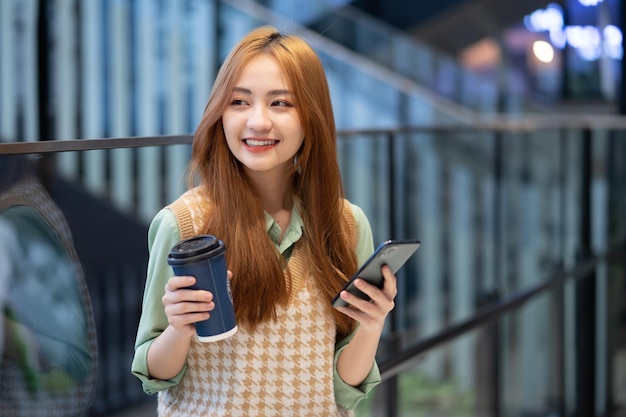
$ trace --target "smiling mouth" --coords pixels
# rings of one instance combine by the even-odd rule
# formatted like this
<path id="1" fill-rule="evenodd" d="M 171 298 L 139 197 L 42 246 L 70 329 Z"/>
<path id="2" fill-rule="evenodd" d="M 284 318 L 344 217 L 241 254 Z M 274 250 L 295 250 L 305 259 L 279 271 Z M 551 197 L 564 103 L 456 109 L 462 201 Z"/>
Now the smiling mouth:
<path id="1" fill-rule="evenodd" d="M 261 140 L 249 139 L 245 139 L 244 142 L 247 146 L 253 147 L 257 147 L 270 146 L 275 144 L 279 142 L 276 140 Z"/>

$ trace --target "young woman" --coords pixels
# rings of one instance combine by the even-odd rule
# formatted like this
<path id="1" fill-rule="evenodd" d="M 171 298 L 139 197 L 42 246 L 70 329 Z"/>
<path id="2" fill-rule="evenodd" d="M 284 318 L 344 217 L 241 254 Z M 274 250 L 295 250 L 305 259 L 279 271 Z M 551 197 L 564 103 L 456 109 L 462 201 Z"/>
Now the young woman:
<path id="1" fill-rule="evenodd" d="M 385 279 L 382 290 L 360 281 L 360 289 L 372 298 L 367 302 L 344 292 L 340 295 L 353 307 L 333 309 L 330 301 L 373 250 L 372 233 L 364 211 L 344 199 L 336 152 L 336 134 L 329 90 L 321 61 L 309 45 L 297 36 L 284 36 L 271 27 L 260 27 L 244 37 L 227 58 L 219 72 L 202 119 L 195 134 L 190 169 L 190 190 L 156 215 L 149 229 L 150 260 L 132 370 L 142 381 L 146 393 L 159 392 L 158 410 L 160 416 L 346 416 L 380 381 L 375 356 L 386 317 L 393 308 L 397 282 L 392 271 L 382 268 Z M 226 340 L 202 344 L 195 337 L 194 322 L 209 318 L 214 307 L 211 292 L 185 289 L 195 282 L 193 277 L 175 276 L 166 261 L 170 248 L 181 239 L 183 230 L 190 230 L 192 235 L 211 234 L 226 242 L 226 256 L 239 331 Z M 181 204 L 190 213 L 186 218 L 176 214 Z"/>

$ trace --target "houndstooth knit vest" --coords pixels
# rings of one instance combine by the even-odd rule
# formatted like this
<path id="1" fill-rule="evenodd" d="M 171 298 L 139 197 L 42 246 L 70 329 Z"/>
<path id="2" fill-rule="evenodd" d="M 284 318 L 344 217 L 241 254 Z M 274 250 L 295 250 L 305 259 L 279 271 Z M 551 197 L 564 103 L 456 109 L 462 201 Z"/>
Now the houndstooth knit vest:
<path id="1" fill-rule="evenodd" d="M 234 336 L 218 342 L 203 343 L 193 338 L 187 360 L 187 369 L 179 385 L 159 393 L 158 408 L 159 416 L 209 416 L 213 417 L 290 416 L 351 416 L 351 412 L 336 404 L 334 395 L 333 370 L 336 331 L 333 317 L 325 306 L 327 302 L 312 280 L 305 276 L 303 255 L 297 244 L 288 262 L 293 282 L 289 305 L 277 307 L 277 320 L 262 323 L 252 332 L 242 326 Z M 175 213 L 183 238 L 198 234 L 208 214 L 207 199 L 200 188 L 194 188 L 181 196 L 170 208 Z M 347 221 L 350 232 L 354 232 L 354 221 L 348 204 L 345 203 L 343 216 Z"/>

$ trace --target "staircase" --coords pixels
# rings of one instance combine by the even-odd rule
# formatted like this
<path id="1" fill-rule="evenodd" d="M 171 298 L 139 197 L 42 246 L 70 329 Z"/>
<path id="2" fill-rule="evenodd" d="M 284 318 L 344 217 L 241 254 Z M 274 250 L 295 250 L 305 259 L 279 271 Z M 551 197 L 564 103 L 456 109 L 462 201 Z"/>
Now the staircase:
<path id="1" fill-rule="evenodd" d="M 497 0 L 442 0 L 435 2 L 405 2 L 401 0 L 387 0 L 383 1 L 363 0 L 355 0 L 351 5 L 399 29 L 407 32 L 434 48 L 456 57 L 461 50 L 470 45 L 487 37 L 498 37 L 504 29 L 522 21 L 523 17 L 535 10 L 546 6 L 551 1 L 543 0 L 513 1 L 505 2 Z"/>

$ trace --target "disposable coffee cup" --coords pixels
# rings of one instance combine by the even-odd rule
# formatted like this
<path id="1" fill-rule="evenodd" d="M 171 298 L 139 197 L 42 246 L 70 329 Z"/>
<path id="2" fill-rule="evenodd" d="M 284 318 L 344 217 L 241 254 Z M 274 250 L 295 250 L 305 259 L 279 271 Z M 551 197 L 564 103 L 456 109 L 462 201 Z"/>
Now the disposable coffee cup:
<path id="1" fill-rule="evenodd" d="M 213 300 L 215 307 L 210 313 L 209 319 L 195 323 L 198 339 L 202 342 L 215 342 L 229 337 L 237 332 L 234 309 L 224 254 L 226 249 L 224 243 L 211 235 L 202 235 L 181 241 L 172 247 L 167 259 L 168 264 L 172 267 L 176 276 L 192 276 L 196 277 L 196 283 L 188 288 L 207 290 L 213 294 Z"/>

